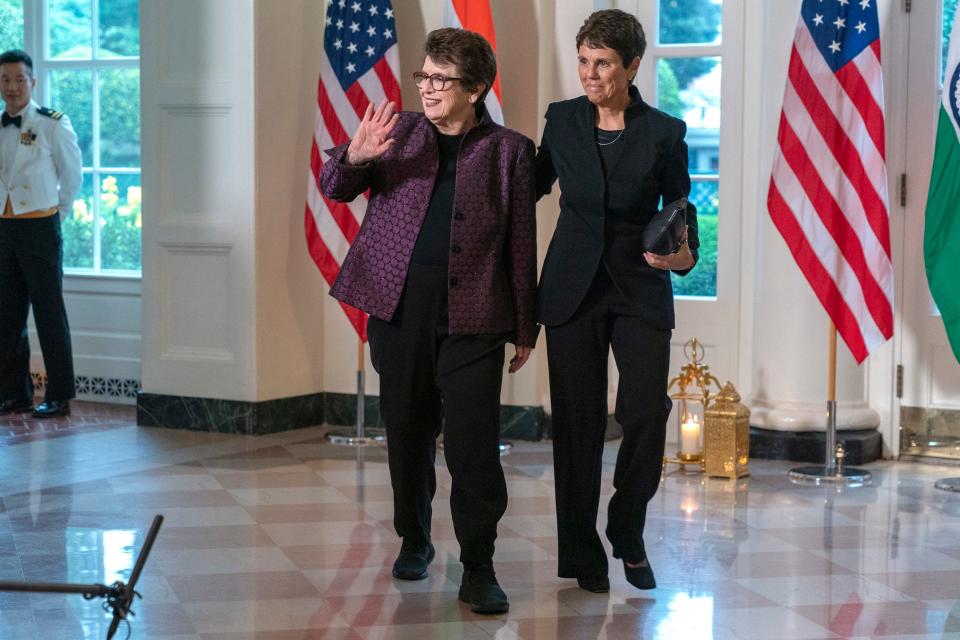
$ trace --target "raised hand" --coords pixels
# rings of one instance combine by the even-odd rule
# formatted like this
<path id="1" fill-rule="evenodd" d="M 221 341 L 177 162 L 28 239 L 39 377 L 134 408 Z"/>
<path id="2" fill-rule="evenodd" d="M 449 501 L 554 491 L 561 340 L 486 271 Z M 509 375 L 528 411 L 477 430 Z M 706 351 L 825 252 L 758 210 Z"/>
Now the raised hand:
<path id="1" fill-rule="evenodd" d="M 380 158 L 392 145 L 395 141 L 388 136 L 400 117 L 395 112 L 396 105 L 391 101 L 384 100 L 380 105 L 374 107 L 373 103 L 369 103 L 358 128 L 352 139 L 347 151 L 346 160 L 347 164 L 363 164 Z"/>

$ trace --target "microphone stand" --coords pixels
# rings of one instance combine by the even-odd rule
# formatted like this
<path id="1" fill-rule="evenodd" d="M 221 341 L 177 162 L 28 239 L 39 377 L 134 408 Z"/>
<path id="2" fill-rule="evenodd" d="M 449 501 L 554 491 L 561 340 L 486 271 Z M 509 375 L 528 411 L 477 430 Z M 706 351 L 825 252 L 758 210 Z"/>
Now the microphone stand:
<path id="1" fill-rule="evenodd" d="M 148 532 L 143 545 L 132 570 L 129 583 L 118 581 L 109 586 L 98 584 L 88 584 L 13 582 L 0 581 L 0 591 L 82 594 L 87 601 L 98 597 L 106 599 L 105 608 L 111 611 L 113 616 L 107 635 L 107 640 L 112 640 L 121 621 L 125 621 L 128 615 L 134 615 L 131 609 L 134 599 L 143 596 L 134 590 L 163 521 L 163 515 L 156 515 Z"/>

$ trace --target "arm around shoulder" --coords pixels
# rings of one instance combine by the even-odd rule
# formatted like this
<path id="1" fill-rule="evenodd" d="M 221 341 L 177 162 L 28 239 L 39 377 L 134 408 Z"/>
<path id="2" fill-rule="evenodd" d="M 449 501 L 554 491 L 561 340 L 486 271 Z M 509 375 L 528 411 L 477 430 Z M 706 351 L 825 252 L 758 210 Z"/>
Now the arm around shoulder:
<path id="1" fill-rule="evenodd" d="M 548 107 L 545 115 L 546 123 L 541 139 L 541 143 L 536 152 L 534 163 L 536 198 L 538 200 L 552 191 L 552 185 L 558 180 L 552 157 L 549 142 L 549 134 L 550 120 L 556 104 L 552 103 Z"/>
<path id="2" fill-rule="evenodd" d="M 514 306 L 515 324 L 514 343 L 518 346 L 534 347 L 540 330 L 535 320 L 537 238 L 535 212 L 536 207 L 534 169 L 535 146 L 531 140 L 524 138 L 517 157 L 512 177 L 511 200 L 511 224 L 509 242 L 509 267 Z"/>

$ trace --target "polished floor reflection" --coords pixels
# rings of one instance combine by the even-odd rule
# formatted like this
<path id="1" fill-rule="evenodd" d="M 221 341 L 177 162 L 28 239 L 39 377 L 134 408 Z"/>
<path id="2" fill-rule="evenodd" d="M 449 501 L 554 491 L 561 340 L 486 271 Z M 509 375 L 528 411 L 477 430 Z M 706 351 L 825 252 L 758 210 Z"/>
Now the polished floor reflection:
<path id="1" fill-rule="evenodd" d="M 516 638 L 777 639 L 863 638 L 960 639 L 960 495 L 934 491 L 933 480 L 950 474 L 951 468 L 907 463 L 873 463 L 874 486 L 847 491 L 793 487 L 786 478 L 787 463 L 752 461 L 752 477 L 736 482 L 675 473 L 667 476 L 650 506 L 646 540 L 660 588 L 647 593 L 632 589 L 614 564 L 609 595 L 591 594 L 556 576 L 556 531 L 549 443 L 518 443 L 504 461 L 511 501 L 500 528 L 496 559 L 499 578 L 512 601 L 510 614 L 492 617 L 474 615 L 455 598 L 461 573 L 448 505 L 449 478 L 440 460 L 434 529 L 437 557 L 425 582 L 401 583 L 390 578 L 390 564 L 399 547 L 391 526 L 391 494 L 383 449 L 353 451 L 326 445 L 321 427 L 256 438 L 133 427 L 129 411 L 106 428 L 74 429 L 66 422 L 46 437 L 25 428 L 7 430 L 18 440 L 0 448 L 0 579 L 107 583 L 126 578 L 154 513 L 164 513 L 166 522 L 139 588 L 145 598 L 135 606 L 131 638 L 242 640 Z M 98 602 L 71 596 L 0 593 L 0 639 L 104 639 L 109 620 Z M 616 450 L 615 441 L 606 450 L 606 496 Z"/>

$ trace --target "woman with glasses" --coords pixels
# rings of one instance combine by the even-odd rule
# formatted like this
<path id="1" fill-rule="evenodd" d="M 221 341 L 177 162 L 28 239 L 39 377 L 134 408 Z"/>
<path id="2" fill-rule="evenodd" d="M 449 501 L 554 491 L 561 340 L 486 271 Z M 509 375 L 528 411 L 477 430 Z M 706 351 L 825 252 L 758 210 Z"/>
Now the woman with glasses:
<path id="1" fill-rule="evenodd" d="M 596 526 L 601 490 L 602 460 L 607 422 L 608 354 L 612 348 L 619 374 L 615 416 L 623 431 L 613 475 L 614 492 L 609 502 L 606 532 L 614 557 L 622 560 L 627 581 L 641 590 L 657 586 L 643 540 L 646 506 L 658 488 L 663 457 L 666 423 L 671 407 L 667 386 L 674 313 L 671 272 L 685 276 L 696 264 L 698 243 L 695 206 L 687 208 L 687 235 L 673 254 L 656 256 L 644 247 L 642 231 L 663 204 L 688 196 L 690 190 L 685 123 L 645 104 L 633 82 L 646 46 L 643 28 L 635 16 L 619 10 L 600 10 L 589 16 L 577 35 L 578 69 L 584 96 L 550 104 L 536 164 L 537 192 L 543 196 L 558 180 L 561 192 L 559 220 L 544 261 L 538 299 L 538 318 L 546 328 L 552 415 L 558 530 L 559 577 L 576 578 L 581 588 L 594 592 L 609 591 L 608 559 Z"/>
<path id="2" fill-rule="evenodd" d="M 536 242 L 533 173 L 534 143 L 522 135 L 493 123 L 482 104 L 496 77 L 496 61 L 490 44 L 476 33 L 447 27 L 428 34 L 422 70 L 413 74 L 422 101 L 423 113 L 394 112 L 394 104 L 369 105 L 353 140 L 332 150 L 320 176 L 320 188 L 328 198 L 347 202 L 370 190 L 366 216 L 330 292 L 336 299 L 370 313 L 368 331 L 373 365 L 380 375 L 380 406 L 387 433 L 388 458 L 394 499 L 394 526 L 403 543 L 392 569 L 396 579 L 422 580 L 435 553 L 431 540 L 431 502 L 436 490 L 435 466 L 436 438 L 443 429 L 445 461 L 452 477 L 450 508 L 464 570 L 459 596 L 476 613 L 501 613 L 508 610 L 508 599 L 496 580 L 492 562 L 497 526 L 507 504 L 506 485 L 499 458 L 500 396 L 506 342 L 516 345 L 508 370 L 515 373 L 527 360 L 539 333 L 534 318 L 536 278 Z"/>

